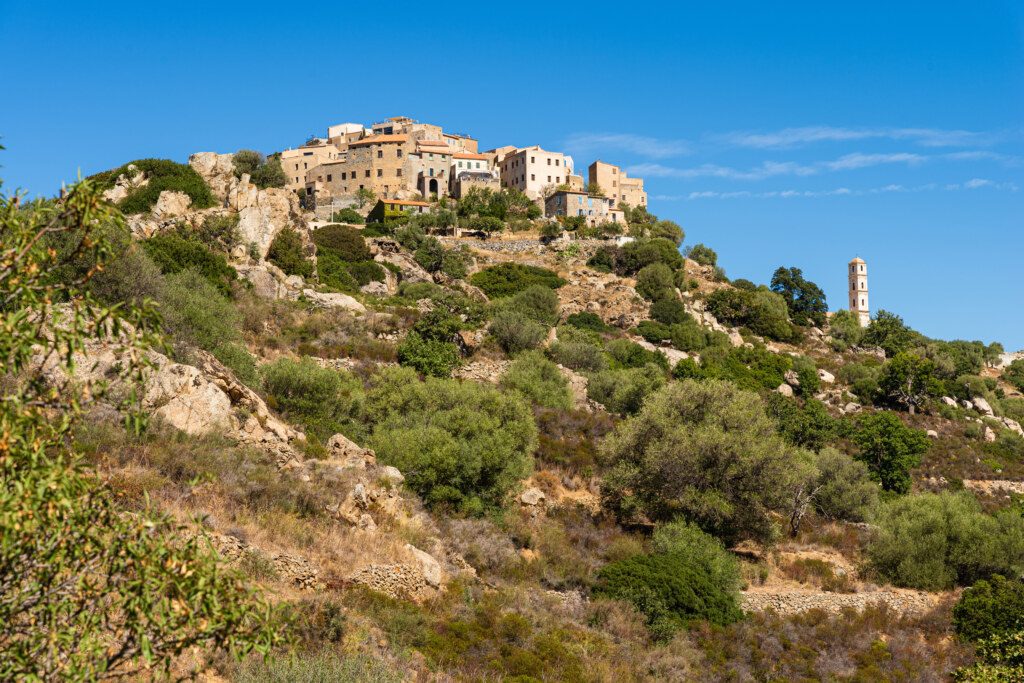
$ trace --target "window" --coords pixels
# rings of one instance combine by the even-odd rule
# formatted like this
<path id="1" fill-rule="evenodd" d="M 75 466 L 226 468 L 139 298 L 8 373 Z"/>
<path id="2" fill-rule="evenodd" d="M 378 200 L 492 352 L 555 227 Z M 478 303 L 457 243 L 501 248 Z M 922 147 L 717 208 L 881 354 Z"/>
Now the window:
<path id="1" fill-rule="evenodd" d="M 461 161 L 459 161 L 457 165 L 458 165 L 458 168 L 463 168 L 463 162 Z"/>
<path id="2" fill-rule="evenodd" d="M 295 165 L 295 170 L 298 170 L 299 166 L 297 162 Z"/>
<path id="3" fill-rule="evenodd" d="M 530 159 L 530 163 L 532 164 L 537 162 L 535 162 L 535 157 L 531 157 Z"/>
<path id="4" fill-rule="evenodd" d="M 369 178 L 370 176 L 370 170 L 368 169 L 366 169 L 364 173 L 364 177 Z"/>
<path id="5" fill-rule="evenodd" d="M 536 180 L 535 174 L 531 174 L 531 180 L 534 181 Z"/>
<path id="6" fill-rule="evenodd" d="M 559 184 L 561 183 L 561 178 L 560 176 L 556 176 L 555 182 Z"/>
<path id="7" fill-rule="evenodd" d="M 377 169 L 377 177 L 382 177 L 383 175 L 383 169 Z"/>
<path id="8" fill-rule="evenodd" d="M 551 166 L 552 161 L 551 158 L 548 158 L 547 161 L 547 165 L 550 166 Z"/>
<path id="9" fill-rule="evenodd" d="M 862 298 L 861 301 L 861 306 L 865 306 L 866 304 L 865 302 L 866 300 Z"/>
<path id="10" fill-rule="evenodd" d="M 396 175 L 397 177 L 401 177 L 402 175 L 402 170 L 403 169 L 400 168 L 396 169 Z"/>
<path id="11" fill-rule="evenodd" d="M 402 158 L 403 154 L 402 149 L 400 148 L 396 149 L 397 155 L 398 158 Z"/>
<path id="12" fill-rule="evenodd" d="M 864 266 L 862 265 L 860 265 L 860 271 L 863 272 L 864 270 Z"/>
<path id="13" fill-rule="evenodd" d="M 327 182 L 332 182 L 332 174 L 328 174 L 327 177 Z"/>
<path id="14" fill-rule="evenodd" d="M 308 169 L 308 164 L 304 162 L 303 165 L 303 169 L 306 170 Z"/>
<path id="15" fill-rule="evenodd" d="M 295 183 L 298 183 L 299 182 L 299 178 L 297 177 L 295 177 Z"/>
<path id="16" fill-rule="evenodd" d="M 432 166 L 430 169 L 429 167 L 429 176 L 433 177 L 435 174 L 435 170 Z"/>
<path id="17" fill-rule="evenodd" d="M 382 149 L 378 149 L 377 152 L 377 158 L 379 159 L 383 158 L 383 151 Z"/>
<path id="18" fill-rule="evenodd" d="M 346 172 L 343 172 L 341 175 L 342 180 L 346 180 Z"/>
<path id="19" fill-rule="evenodd" d="M 547 177 L 547 182 L 550 183 L 551 183 L 552 178 L 549 174 Z"/>

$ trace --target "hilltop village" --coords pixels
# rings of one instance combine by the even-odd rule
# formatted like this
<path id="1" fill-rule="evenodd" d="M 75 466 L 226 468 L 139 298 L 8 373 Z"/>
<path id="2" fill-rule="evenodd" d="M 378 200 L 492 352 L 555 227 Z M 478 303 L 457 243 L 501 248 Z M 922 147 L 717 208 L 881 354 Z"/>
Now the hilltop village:
<path id="1" fill-rule="evenodd" d="M 1024 427 L 1024 358 L 990 342 L 929 339 L 889 310 L 869 311 L 867 261 L 858 257 L 834 270 L 847 284 L 844 310 L 830 310 L 824 292 L 795 264 L 766 264 L 760 281 L 729 277 L 715 248 L 689 242 L 681 225 L 651 213 L 642 181 L 612 164 L 594 160 L 583 176 L 570 156 L 532 146 L 479 151 L 476 139 L 404 117 L 371 125 L 341 124 L 295 148 L 268 155 L 252 150 L 194 153 L 186 162 L 142 158 L 85 179 L 50 201 L 2 200 L 3 236 L 23 248 L 0 250 L 0 289 L 11 368 L 29 378 L 7 403 L 28 408 L 4 422 L 0 469 L 28 461 L 4 493 L 18 515 L 0 527 L 22 611 L 10 619 L 20 657 L 0 659 L 0 678 L 56 680 L 76 672 L 198 673 L 213 681 L 942 681 L 1023 680 L 1024 668 L 1006 635 L 1024 621 Z M 96 566 L 110 567 L 102 582 L 78 581 Z M 106 621 L 68 621 L 67 614 L 114 614 Z M 65 589 L 39 592 L 56 574 Z"/>

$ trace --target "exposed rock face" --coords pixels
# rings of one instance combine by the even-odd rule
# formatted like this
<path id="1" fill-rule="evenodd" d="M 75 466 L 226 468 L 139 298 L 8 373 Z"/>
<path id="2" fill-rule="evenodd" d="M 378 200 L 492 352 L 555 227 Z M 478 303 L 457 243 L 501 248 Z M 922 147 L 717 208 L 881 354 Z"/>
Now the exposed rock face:
<path id="1" fill-rule="evenodd" d="M 143 406 L 150 409 L 153 415 L 174 427 L 189 434 L 199 435 L 230 429 L 232 425 L 231 401 L 226 394 L 210 381 L 195 367 L 171 362 L 164 357 L 148 381 L 143 400 Z"/>
<path id="2" fill-rule="evenodd" d="M 189 164 L 209 185 L 213 193 L 222 203 L 226 203 L 229 187 L 234 178 L 233 154 L 220 154 L 212 152 L 201 152 L 190 155 Z"/>
<path id="3" fill-rule="evenodd" d="M 405 548 L 414 558 L 418 564 L 424 578 L 428 585 L 437 588 L 441 586 L 443 578 L 443 571 L 441 565 L 434 557 L 410 544 L 406 544 Z"/>
<path id="4" fill-rule="evenodd" d="M 573 270 L 564 276 L 569 282 L 557 291 L 560 300 L 562 315 L 565 316 L 584 311 L 592 312 L 598 315 L 607 323 L 625 329 L 633 328 L 641 321 L 647 318 L 649 305 L 636 292 L 629 281 L 612 274 L 599 274 L 586 269 Z"/>
<path id="5" fill-rule="evenodd" d="M 989 416 L 994 416 L 994 412 L 987 400 L 981 397 L 975 397 L 972 401 L 974 408 L 984 415 Z"/>
<path id="6" fill-rule="evenodd" d="M 391 564 L 387 565 L 372 565 L 362 568 L 348 579 L 353 583 L 362 585 L 396 599 L 409 599 L 415 601 L 421 601 L 433 595 L 433 590 L 426 580 L 420 568 L 412 564 Z"/>
<path id="7" fill-rule="evenodd" d="M 820 382 L 827 384 L 831 384 L 835 382 L 835 376 L 831 373 L 823 369 L 819 369 L 817 372 Z"/>
<path id="8" fill-rule="evenodd" d="M 1012 431 L 1020 436 L 1024 437 L 1024 428 L 1016 421 L 1010 418 L 1002 417 L 1000 420 L 1006 428 Z"/>
<path id="9" fill-rule="evenodd" d="M 382 264 L 387 263 L 400 268 L 402 272 L 403 281 L 411 283 L 426 282 L 434 283 L 434 279 L 432 275 L 417 264 L 413 258 L 400 251 L 400 245 L 392 240 L 384 239 L 378 239 L 371 242 L 372 248 L 377 250 L 374 256 L 375 261 Z"/>
<path id="10" fill-rule="evenodd" d="M 329 293 L 319 292 L 308 288 L 302 290 L 302 294 L 313 304 L 324 308 L 342 308 L 354 312 L 361 313 L 365 313 L 366 309 L 364 305 L 354 298 L 346 294 L 334 292 Z"/>
<path id="11" fill-rule="evenodd" d="M 538 506 L 544 503 L 546 496 L 539 488 L 532 487 L 525 490 L 519 497 L 520 503 L 526 506 Z"/>
<path id="12" fill-rule="evenodd" d="M 631 341 L 650 351 L 654 351 L 659 352 L 665 355 L 671 365 L 675 365 L 679 361 L 690 357 L 688 353 L 676 349 L 671 347 L 664 347 L 658 346 L 640 337 L 630 337 Z"/>
<path id="13" fill-rule="evenodd" d="M 513 361 L 503 360 L 479 360 L 457 367 L 453 372 L 453 377 L 463 379 L 481 382 L 497 383 L 503 374 L 508 370 Z"/>
<path id="14" fill-rule="evenodd" d="M 957 401 L 953 398 L 948 396 L 944 396 L 940 399 L 943 404 L 952 407 L 957 407 L 958 405 Z"/>
<path id="15" fill-rule="evenodd" d="M 174 191 L 166 190 L 161 192 L 153 209 L 153 214 L 158 217 L 163 219 L 183 216 L 188 210 L 191 205 L 191 199 L 186 193 Z"/>
<path id="16" fill-rule="evenodd" d="M 103 195 L 104 199 L 113 203 L 117 203 L 123 200 L 133 191 L 148 184 L 149 180 L 147 176 L 142 172 L 133 164 L 129 164 L 127 168 L 127 172 L 122 174 L 116 179 L 114 187 L 104 191 Z"/>
<path id="17" fill-rule="evenodd" d="M 264 262 L 256 264 L 242 264 L 235 267 L 241 278 L 251 283 L 256 294 L 262 298 L 271 299 L 296 298 L 297 292 L 293 285 L 295 276 L 288 276 L 276 266 L 268 262 Z M 298 281 L 301 285 L 301 277 Z"/>

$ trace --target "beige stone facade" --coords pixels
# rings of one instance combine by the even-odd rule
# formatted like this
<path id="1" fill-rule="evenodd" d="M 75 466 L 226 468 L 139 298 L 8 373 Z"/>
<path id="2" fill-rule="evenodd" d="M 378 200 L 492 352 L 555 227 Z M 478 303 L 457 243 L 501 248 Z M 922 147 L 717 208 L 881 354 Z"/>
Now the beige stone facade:
<path id="1" fill-rule="evenodd" d="M 447 195 L 449 191 L 449 179 L 451 168 L 452 151 L 446 141 L 431 140 L 421 140 L 416 143 L 415 151 L 410 158 L 410 164 L 412 188 L 426 198 L 435 196 L 439 197 Z"/>
<path id="2" fill-rule="evenodd" d="M 588 170 L 588 182 L 598 184 L 605 196 L 612 200 L 612 206 L 617 207 L 624 203 L 632 206 L 647 206 L 647 195 L 643 187 L 643 180 L 639 178 L 630 178 L 620 167 L 598 160 L 591 164 Z"/>
<path id="3" fill-rule="evenodd" d="M 850 303 L 850 310 L 857 318 L 862 327 L 866 327 L 870 322 L 870 310 L 869 305 L 866 262 L 858 257 L 848 263 L 848 296 Z"/>
<path id="4" fill-rule="evenodd" d="M 568 190 L 558 190 L 545 199 L 545 215 L 552 218 L 585 216 L 587 224 L 592 227 L 607 222 L 624 223 L 624 215 L 622 210 L 613 208 L 610 198 L 591 196 L 584 192 Z"/>
<path id="5" fill-rule="evenodd" d="M 552 189 L 567 182 L 572 173 L 572 158 L 561 153 L 545 151 L 538 146 L 533 146 L 505 154 L 498 164 L 500 174 L 501 186 L 505 188 L 514 188 L 524 193 L 532 199 L 541 199 Z"/>
<path id="6" fill-rule="evenodd" d="M 493 164 L 491 155 L 460 152 L 452 155 L 449 177 L 449 191 L 452 196 L 460 198 L 473 187 L 485 188 L 496 190 L 501 187 L 499 178 Z"/>
<path id="7" fill-rule="evenodd" d="M 281 164 L 286 176 L 286 189 L 296 191 L 307 185 L 307 172 L 322 164 L 337 160 L 344 152 L 331 142 L 318 141 L 314 144 L 281 151 Z"/>

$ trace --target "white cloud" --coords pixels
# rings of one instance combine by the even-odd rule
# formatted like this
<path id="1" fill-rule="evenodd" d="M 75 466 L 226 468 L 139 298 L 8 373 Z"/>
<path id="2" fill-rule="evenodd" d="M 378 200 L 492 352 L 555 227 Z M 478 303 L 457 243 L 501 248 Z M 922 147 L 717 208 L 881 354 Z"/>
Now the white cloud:
<path id="1" fill-rule="evenodd" d="M 728 133 L 718 137 L 727 143 L 736 146 L 763 149 L 781 149 L 807 145 L 822 142 L 834 142 L 876 139 L 887 139 L 897 141 L 908 141 L 928 147 L 961 146 L 976 144 L 990 144 L 995 136 L 989 133 L 960 130 L 952 130 L 928 128 L 850 128 L 827 126 L 809 126 L 788 128 L 766 133 L 738 132 Z"/>
<path id="2" fill-rule="evenodd" d="M 919 164 L 925 161 L 927 157 L 911 153 L 889 153 L 867 154 L 857 152 L 845 155 L 835 160 L 826 162 L 820 162 L 826 169 L 834 171 L 851 170 L 886 164 L 899 163 L 904 163 L 912 165 Z"/>
<path id="3" fill-rule="evenodd" d="M 681 140 L 666 140 L 630 134 L 602 133 L 576 133 L 567 138 L 564 145 L 570 151 L 581 154 L 611 150 L 618 150 L 649 158 L 667 158 L 686 155 L 692 152 L 689 142 Z"/>
<path id="4" fill-rule="evenodd" d="M 964 187 L 970 189 L 974 189 L 992 185 L 993 183 L 991 180 L 979 178 L 974 178 L 964 183 Z"/>
<path id="5" fill-rule="evenodd" d="M 838 196 L 858 196 L 893 193 L 916 193 L 940 190 L 947 191 L 957 191 L 982 187 L 988 187 L 1003 191 L 1016 192 L 1019 188 L 1013 182 L 997 183 L 983 179 L 973 179 L 962 184 L 956 183 L 942 186 L 932 183 L 909 187 L 901 184 L 890 184 L 882 186 L 862 189 L 853 189 L 842 187 L 826 190 L 800 190 L 792 189 L 755 192 L 747 191 L 716 191 L 712 190 L 694 191 L 684 195 L 660 195 L 653 198 L 663 201 L 670 201 L 706 199 L 729 199 L 742 198 L 765 199 L 819 198 Z"/>

